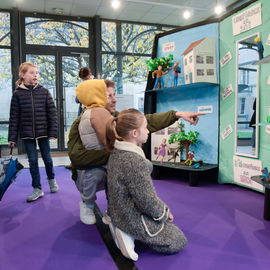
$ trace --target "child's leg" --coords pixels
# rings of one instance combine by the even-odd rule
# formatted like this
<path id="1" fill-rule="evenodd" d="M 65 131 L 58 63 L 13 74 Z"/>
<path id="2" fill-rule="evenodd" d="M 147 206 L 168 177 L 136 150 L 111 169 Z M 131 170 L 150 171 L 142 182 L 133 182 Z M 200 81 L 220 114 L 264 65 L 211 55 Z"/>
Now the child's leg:
<path id="1" fill-rule="evenodd" d="M 33 188 L 36 188 L 41 189 L 40 176 L 38 164 L 38 152 L 36 148 L 36 140 L 34 139 L 27 139 L 23 140 L 25 148 L 28 158 L 31 176 L 32 176 L 32 184 Z"/>
<path id="2" fill-rule="evenodd" d="M 55 178 L 54 170 L 53 165 L 53 163 L 50 152 L 50 146 L 49 139 L 47 138 L 42 138 L 38 139 L 38 144 L 40 149 L 41 155 L 45 165 L 47 177 L 48 177 L 48 180 L 51 180 Z"/>
<path id="3" fill-rule="evenodd" d="M 96 191 L 104 189 L 105 185 L 106 175 L 106 170 L 102 167 L 99 168 L 96 168 L 88 170 L 78 170 L 78 176 L 76 181 L 76 185 L 81 194 L 80 209 L 80 220 L 85 224 L 91 225 L 96 223 L 95 215 L 93 211 L 96 198 Z"/>
<path id="4" fill-rule="evenodd" d="M 178 227 L 171 223 L 166 223 L 164 228 L 162 232 L 153 239 L 149 240 L 152 242 L 157 242 L 154 244 L 147 243 L 151 248 L 160 253 L 170 254 L 178 252 L 184 248 L 187 243 L 187 239 L 183 233 Z M 155 240 L 157 241 L 152 241 Z"/>
<path id="5" fill-rule="evenodd" d="M 106 172 L 105 168 L 101 167 L 97 168 L 91 169 L 90 170 L 86 170 L 85 173 L 83 180 L 82 187 L 83 192 L 82 193 L 82 201 L 88 205 L 94 205 L 94 204 L 96 200 L 96 192 L 105 188 L 104 184 L 105 182 Z"/>

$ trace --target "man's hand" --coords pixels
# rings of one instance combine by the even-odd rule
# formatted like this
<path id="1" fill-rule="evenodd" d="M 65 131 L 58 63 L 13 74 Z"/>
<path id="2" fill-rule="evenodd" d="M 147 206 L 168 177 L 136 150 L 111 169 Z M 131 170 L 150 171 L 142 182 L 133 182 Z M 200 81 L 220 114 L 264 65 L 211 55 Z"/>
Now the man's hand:
<path id="1" fill-rule="evenodd" d="M 178 119 L 181 118 L 187 121 L 192 125 L 196 125 L 198 123 L 199 119 L 199 117 L 197 116 L 204 115 L 206 114 L 204 113 L 200 113 L 185 111 L 187 112 L 176 112 L 176 116 Z"/>

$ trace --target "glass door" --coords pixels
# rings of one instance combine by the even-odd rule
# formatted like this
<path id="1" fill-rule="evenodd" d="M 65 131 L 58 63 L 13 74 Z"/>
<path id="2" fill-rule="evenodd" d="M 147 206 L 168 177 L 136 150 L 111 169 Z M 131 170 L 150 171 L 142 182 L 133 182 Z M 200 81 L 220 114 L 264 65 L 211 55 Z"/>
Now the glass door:
<path id="1" fill-rule="evenodd" d="M 61 56 L 62 61 L 61 66 L 62 64 L 62 77 L 63 109 L 63 142 L 64 142 L 63 146 L 66 150 L 68 140 L 69 132 L 73 122 L 78 116 L 79 104 L 75 102 L 76 96 L 76 89 L 77 85 L 81 82 L 78 74 L 81 67 L 89 66 L 89 56 L 85 55 L 81 56 L 80 55 L 76 56 Z"/>

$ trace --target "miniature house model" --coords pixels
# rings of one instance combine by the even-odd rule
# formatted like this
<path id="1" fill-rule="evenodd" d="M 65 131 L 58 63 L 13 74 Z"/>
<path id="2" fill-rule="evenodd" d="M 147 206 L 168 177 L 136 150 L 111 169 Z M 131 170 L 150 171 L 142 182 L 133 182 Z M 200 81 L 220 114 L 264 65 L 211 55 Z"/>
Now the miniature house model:
<path id="1" fill-rule="evenodd" d="M 200 82 L 206 82 L 217 83 L 216 66 L 216 39 L 214 38 L 207 37 L 202 39 L 201 39 L 190 44 L 188 48 L 183 52 L 184 62 L 184 68 L 185 84 L 195 83 Z"/>

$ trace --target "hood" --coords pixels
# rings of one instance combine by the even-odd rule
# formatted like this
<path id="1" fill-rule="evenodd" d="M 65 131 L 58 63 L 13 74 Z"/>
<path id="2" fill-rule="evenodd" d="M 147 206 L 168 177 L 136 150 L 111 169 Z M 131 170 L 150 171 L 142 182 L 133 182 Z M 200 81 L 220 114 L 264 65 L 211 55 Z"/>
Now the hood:
<path id="1" fill-rule="evenodd" d="M 80 103 L 86 106 L 88 107 L 86 108 L 100 107 L 104 108 L 106 106 L 107 102 L 106 84 L 105 84 L 104 80 L 100 80 L 94 79 L 96 80 L 86 80 L 82 82 L 77 86 L 76 91 L 76 95 Z"/>

